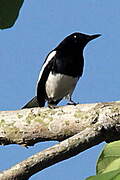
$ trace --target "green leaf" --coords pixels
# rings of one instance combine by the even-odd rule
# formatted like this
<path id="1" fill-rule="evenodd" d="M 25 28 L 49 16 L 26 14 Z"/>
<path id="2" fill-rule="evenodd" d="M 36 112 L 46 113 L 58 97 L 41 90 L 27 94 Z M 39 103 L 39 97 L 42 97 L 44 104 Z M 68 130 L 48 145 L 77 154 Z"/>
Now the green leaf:
<path id="1" fill-rule="evenodd" d="M 120 145 L 120 141 L 116 141 L 111 143 L 110 143 L 106 145 L 101 154 L 98 160 L 96 170 L 97 174 L 102 174 L 110 171 L 117 170 L 119 169 L 120 172 Z"/>
<path id="2" fill-rule="evenodd" d="M 85 180 L 120 180 L 120 170 L 116 170 L 114 171 L 113 171 L 99 175 L 89 177 Z"/>
<path id="3" fill-rule="evenodd" d="M 117 141 L 110 143 L 106 145 L 105 146 L 98 160 L 97 165 L 97 169 L 96 167 L 97 174 L 96 176 L 92 176 L 86 179 L 87 180 L 114 180 L 112 179 L 116 180 L 120 180 L 120 141 Z"/>
<path id="4" fill-rule="evenodd" d="M 0 29 L 4 29 L 9 28 L 14 25 L 15 22 L 19 14 L 19 11 L 24 1 L 25 0 L 0 0 Z"/>

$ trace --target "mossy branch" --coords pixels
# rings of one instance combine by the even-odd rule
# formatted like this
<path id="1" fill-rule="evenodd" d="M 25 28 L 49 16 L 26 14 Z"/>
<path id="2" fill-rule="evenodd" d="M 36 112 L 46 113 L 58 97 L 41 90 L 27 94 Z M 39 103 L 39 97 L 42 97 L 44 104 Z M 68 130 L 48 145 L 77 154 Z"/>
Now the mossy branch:
<path id="1" fill-rule="evenodd" d="M 71 157 L 91 147 L 104 141 L 108 142 L 120 139 L 120 102 L 114 102 L 110 103 L 105 103 L 87 104 L 74 106 L 70 106 L 58 107 L 54 109 L 44 108 L 38 108 L 13 111 L 0 112 L 0 143 L 4 145 L 14 143 L 24 145 L 26 146 L 33 145 L 37 142 L 51 140 L 57 140 L 62 142 L 33 156 L 16 165 L 10 169 L 0 173 L 0 179 L 3 180 L 25 179 L 25 180 L 37 172 L 43 169 L 63 160 Z"/>

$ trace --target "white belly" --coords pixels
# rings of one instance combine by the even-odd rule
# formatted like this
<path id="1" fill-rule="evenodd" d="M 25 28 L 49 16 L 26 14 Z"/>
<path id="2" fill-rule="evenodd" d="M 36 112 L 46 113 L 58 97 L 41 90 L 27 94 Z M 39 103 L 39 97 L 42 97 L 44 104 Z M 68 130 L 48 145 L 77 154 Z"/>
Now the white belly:
<path id="1" fill-rule="evenodd" d="M 71 96 L 72 93 L 75 87 L 78 80 L 78 78 L 73 78 L 73 77 L 61 74 L 52 74 L 50 71 L 50 73 L 47 80 L 46 85 L 46 91 L 48 98 L 50 98 L 54 101 L 58 100 L 67 96 Z"/>

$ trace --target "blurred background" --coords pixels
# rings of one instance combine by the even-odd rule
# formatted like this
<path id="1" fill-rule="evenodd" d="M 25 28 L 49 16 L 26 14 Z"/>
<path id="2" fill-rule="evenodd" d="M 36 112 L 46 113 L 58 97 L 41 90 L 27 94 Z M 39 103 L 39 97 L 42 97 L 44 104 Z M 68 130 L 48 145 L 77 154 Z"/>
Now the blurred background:
<path id="1" fill-rule="evenodd" d="M 64 0 L 58 1 L 54 0 L 50 1 L 45 0 L 43 1 L 36 0 L 32 1 L 25 1 L 21 9 L 20 14 L 15 24 L 12 28 L 0 31 L 0 110 L 14 110 L 19 109 L 35 95 L 36 84 L 41 66 L 47 54 L 59 44 L 65 37 L 74 32 L 79 32 L 91 34 L 99 33 L 103 35 L 95 40 L 90 42 L 86 47 L 84 51 L 85 64 L 83 77 L 79 81 L 73 95 L 73 99 L 77 102 L 82 103 L 106 102 L 119 100 L 119 87 L 120 89 L 119 77 L 120 58 L 119 57 L 120 47 L 119 43 L 120 39 L 120 1 L 106 0 L 97 1 L 95 0 L 80 0 L 72 1 Z M 104 145 L 104 142 L 72 158 L 50 167 L 31 177 L 30 180 L 39 180 L 54 179 L 61 180 L 66 179 L 73 180 L 82 180 L 91 175 L 95 175 L 95 167 L 98 156 Z M 34 146 L 27 149 L 17 145 L 12 145 L 1 147 L 0 170 L 8 168 L 30 156 L 58 142 L 45 142 L 43 143 L 39 143 Z M 60 105 L 67 104 L 63 100 Z"/>

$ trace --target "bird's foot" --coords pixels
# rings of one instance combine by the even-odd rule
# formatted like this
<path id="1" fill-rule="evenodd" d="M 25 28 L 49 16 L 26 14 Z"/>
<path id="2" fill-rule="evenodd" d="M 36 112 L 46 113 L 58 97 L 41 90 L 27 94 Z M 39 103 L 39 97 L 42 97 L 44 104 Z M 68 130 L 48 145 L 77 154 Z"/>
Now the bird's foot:
<path id="1" fill-rule="evenodd" d="M 48 104 L 48 106 L 50 109 L 54 109 L 58 107 L 55 105 Z"/>
<path id="2" fill-rule="evenodd" d="M 71 100 L 66 104 L 69 105 L 76 105 L 79 104 Z"/>

